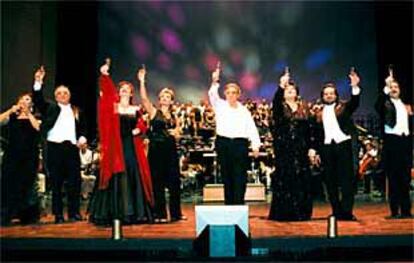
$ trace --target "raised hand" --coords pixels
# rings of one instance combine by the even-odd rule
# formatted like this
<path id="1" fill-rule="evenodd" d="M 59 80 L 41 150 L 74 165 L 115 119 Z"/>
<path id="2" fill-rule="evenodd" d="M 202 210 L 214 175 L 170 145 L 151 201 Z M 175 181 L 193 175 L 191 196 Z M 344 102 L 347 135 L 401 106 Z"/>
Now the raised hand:
<path id="1" fill-rule="evenodd" d="M 354 67 L 352 67 L 350 72 L 348 76 L 350 78 L 351 86 L 352 87 L 358 86 L 358 85 L 360 81 L 360 79 L 357 73 L 356 72 Z"/>
<path id="2" fill-rule="evenodd" d="M 43 83 L 43 79 L 44 79 L 46 73 L 44 67 L 45 66 L 41 66 L 38 70 L 36 70 L 34 77 L 36 82 L 38 82 Z"/>
<path id="3" fill-rule="evenodd" d="M 141 65 L 143 66 L 138 70 L 137 77 L 140 82 L 141 83 L 145 82 L 146 74 L 146 70 L 145 65 Z"/>
<path id="4" fill-rule="evenodd" d="M 111 60 L 112 59 L 109 58 L 105 59 L 105 64 L 100 67 L 100 71 L 102 75 L 109 75 L 109 72 L 108 72 L 110 68 Z"/>
<path id="5" fill-rule="evenodd" d="M 220 73 L 221 69 L 220 60 L 217 64 L 216 68 L 212 73 L 212 82 L 214 83 L 218 83 L 220 79 Z"/>
<path id="6" fill-rule="evenodd" d="M 280 77 L 279 82 L 279 86 L 283 89 L 288 85 L 290 78 L 290 73 L 288 67 L 286 67 L 285 70 L 284 74 Z"/>
<path id="7" fill-rule="evenodd" d="M 387 86 L 389 87 L 394 80 L 394 78 L 393 69 L 391 65 L 390 65 L 388 69 L 389 73 L 389 74 L 385 80 L 386 87 Z"/>

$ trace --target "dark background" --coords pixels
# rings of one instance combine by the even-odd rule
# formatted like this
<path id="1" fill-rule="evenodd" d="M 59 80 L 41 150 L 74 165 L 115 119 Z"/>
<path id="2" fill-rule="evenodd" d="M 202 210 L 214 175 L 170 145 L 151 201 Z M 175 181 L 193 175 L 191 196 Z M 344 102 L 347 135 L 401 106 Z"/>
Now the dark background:
<path id="1" fill-rule="evenodd" d="M 347 74 L 351 66 L 355 66 L 361 75 L 363 91 L 360 114 L 368 114 L 372 111 L 377 92 L 382 88 L 388 64 L 393 64 L 396 76 L 402 86 L 405 99 L 412 104 L 413 80 L 413 5 L 412 1 L 396 2 L 250 2 L 154 2 L 1 2 L 1 110 L 8 109 L 20 93 L 30 90 L 33 80 L 33 70 L 43 63 L 47 70 L 46 93 L 52 99 L 54 87 L 59 84 L 68 85 L 72 92 L 72 102 L 84 110 L 88 117 L 89 139 L 96 138 L 96 109 L 98 68 L 105 57 L 110 56 L 113 61 L 112 71 L 114 80 L 129 80 L 135 83 L 135 71 L 144 62 L 149 72 L 149 87 L 152 95 L 166 84 L 175 86 L 179 101 L 186 102 L 190 100 L 196 103 L 205 96 L 209 81 L 209 71 L 219 57 L 223 63 L 225 79 L 236 79 L 241 82 L 244 97 L 271 99 L 275 88 L 276 81 L 285 66 L 289 66 L 294 78 L 299 84 L 302 96 L 310 101 L 317 98 L 322 82 L 330 80 L 337 82 L 340 93 L 346 99 L 349 95 Z"/>

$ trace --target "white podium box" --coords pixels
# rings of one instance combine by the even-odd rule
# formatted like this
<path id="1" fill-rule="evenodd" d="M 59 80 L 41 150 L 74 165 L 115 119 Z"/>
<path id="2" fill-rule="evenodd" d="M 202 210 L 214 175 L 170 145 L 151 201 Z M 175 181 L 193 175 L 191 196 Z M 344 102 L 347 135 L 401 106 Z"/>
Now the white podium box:
<path id="1" fill-rule="evenodd" d="M 206 184 L 203 189 L 203 202 L 213 202 L 224 201 L 224 188 L 223 184 Z M 265 187 L 263 184 L 249 183 L 247 185 L 245 196 L 245 201 L 266 201 L 265 191 Z"/>
<path id="2" fill-rule="evenodd" d="M 249 228 L 248 221 L 249 209 L 247 205 L 195 205 L 196 233 L 197 237 L 203 230 L 207 225 L 238 225 L 241 230 L 243 231 L 246 236 L 249 236 Z"/>
<path id="3" fill-rule="evenodd" d="M 251 241 L 249 231 L 249 225 L 248 220 L 249 210 L 247 205 L 221 205 L 219 206 L 209 205 L 199 206 L 195 206 L 196 232 L 196 238 L 193 243 L 193 249 L 199 256 L 218 257 L 226 257 L 245 256 L 249 255 L 251 248 Z"/>

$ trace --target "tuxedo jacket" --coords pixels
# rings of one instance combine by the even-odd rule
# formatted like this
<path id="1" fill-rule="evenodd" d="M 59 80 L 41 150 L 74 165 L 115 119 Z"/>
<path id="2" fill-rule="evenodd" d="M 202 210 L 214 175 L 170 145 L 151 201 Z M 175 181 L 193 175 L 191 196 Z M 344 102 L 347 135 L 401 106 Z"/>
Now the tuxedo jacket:
<path id="1" fill-rule="evenodd" d="M 379 115 L 383 123 L 384 124 L 391 127 L 392 129 L 396 124 L 396 114 L 397 116 L 396 109 L 394 103 L 392 103 L 390 96 L 385 94 L 386 93 L 381 92 L 377 99 L 375 104 L 375 108 Z M 412 134 L 412 122 L 413 116 L 408 115 L 409 121 L 410 134 Z M 405 105 L 407 110 L 408 112 L 411 106 L 409 105 Z"/>
<path id="2" fill-rule="evenodd" d="M 42 116 L 42 121 L 40 127 L 40 131 L 43 138 L 47 139 L 48 132 L 52 129 L 55 124 L 60 113 L 61 109 L 58 104 L 54 101 L 45 100 L 43 93 L 43 87 L 39 90 L 32 90 L 33 94 L 33 100 L 35 105 L 39 110 Z M 77 140 L 82 136 L 86 137 L 86 120 L 84 114 L 80 111 L 78 107 L 71 105 L 75 117 L 75 121 L 76 137 Z"/>
<path id="3" fill-rule="evenodd" d="M 351 99 L 348 101 L 338 101 L 335 106 L 335 114 L 340 128 L 344 134 L 352 136 L 356 134 L 356 129 L 352 119 L 352 115 L 358 107 L 360 102 L 360 94 L 356 95 L 351 95 Z M 324 142 L 325 136 L 323 126 L 323 109 L 324 105 L 321 105 L 321 107 L 313 112 L 313 126 L 314 126 L 312 130 L 314 139 L 318 149 Z"/>

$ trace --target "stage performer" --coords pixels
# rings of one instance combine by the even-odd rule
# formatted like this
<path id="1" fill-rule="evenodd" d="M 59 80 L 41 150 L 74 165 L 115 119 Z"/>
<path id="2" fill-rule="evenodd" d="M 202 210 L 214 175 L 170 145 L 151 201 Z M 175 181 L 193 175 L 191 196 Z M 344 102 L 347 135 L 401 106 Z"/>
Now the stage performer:
<path id="1" fill-rule="evenodd" d="M 63 210 L 62 189 L 65 180 L 66 182 L 65 187 L 68 199 L 68 213 L 69 221 L 78 221 L 82 220 L 80 213 L 80 189 L 81 185 L 80 164 L 79 148 L 87 144 L 86 133 L 86 120 L 80 109 L 70 103 L 71 94 L 69 88 L 63 85 L 58 86 L 54 91 L 55 101 L 46 101 L 43 96 L 43 80 L 46 72 L 42 66 L 35 74 L 35 81 L 33 89 L 33 97 L 35 105 L 40 111 L 42 115 L 42 122 L 40 127 L 41 135 L 47 140 L 47 165 L 52 185 L 52 208 L 55 219 L 55 223 L 59 224 L 64 222 Z"/>
<path id="2" fill-rule="evenodd" d="M 149 145 L 148 156 L 153 181 L 154 195 L 154 217 L 156 223 L 168 223 L 166 205 L 165 188 L 167 187 L 169 191 L 169 209 L 171 222 L 188 219 L 182 214 L 181 207 L 181 198 L 179 162 L 176 144 L 176 140 L 180 137 L 181 132 L 178 119 L 173 113 L 174 93 L 172 89 L 168 88 L 164 88 L 159 92 L 158 97 L 159 107 L 154 106 L 147 94 L 146 85 L 146 70 L 144 65 L 137 73 L 137 77 L 140 84 L 140 93 L 142 104 L 149 115 L 150 121 L 150 127 L 148 135 L 150 141 Z"/>
<path id="3" fill-rule="evenodd" d="M 351 69 L 349 76 L 352 89 L 351 100 L 344 102 L 339 100 L 338 92 L 334 83 L 326 83 L 323 87 L 321 93 L 322 104 L 315 104 L 312 108 L 314 115 L 319 136 L 316 136 L 320 146 L 319 149 L 322 164 L 325 170 L 325 181 L 333 215 L 339 220 L 353 221 L 357 220 L 353 213 L 353 209 L 356 180 L 356 175 L 353 166 L 353 153 L 352 149 L 351 136 L 356 134 L 355 127 L 352 121 L 351 117 L 353 113 L 359 106 L 360 94 L 360 87 L 358 86 L 360 79 L 355 70 Z"/>
<path id="4" fill-rule="evenodd" d="M 21 224 L 37 223 L 40 215 L 39 202 L 36 189 L 37 171 L 39 159 L 39 137 L 40 121 L 34 116 L 32 98 L 30 93 L 24 93 L 18 97 L 16 104 L 6 111 L 0 114 L 0 123 L 7 123 L 7 143 L 4 148 L 4 154 L 2 163 L 1 188 L 1 225 L 4 226 L 10 225 L 12 219 L 16 217 L 20 219 Z"/>
<path id="5" fill-rule="evenodd" d="M 312 213 L 312 183 L 310 169 L 309 152 L 314 151 L 311 147 L 312 140 L 311 135 L 310 115 L 308 104 L 300 98 L 298 86 L 291 80 L 289 72 L 286 70 L 279 80 L 279 87 L 273 98 L 273 105 L 272 109 L 273 123 L 272 131 L 276 170 L 272 176 L 272 200 L 269 217 L 270 220 L 287 221 L 293 221 L 310 220 Z"/>
<path id="6" fill-rule="evenodd" d="M 411 105 L 405 105 L 401 99 L 401 89 L 398 81 L 396 81 L 393 75 L 392 69 L 390 69 L 389 74 L 385 81 L 386 85 L 376 101 L 375 107 L 381 118 L 384 124 L 384 133 L 383 156 L 385 172 L 389 182 L 389 202 L 391 212 L 390 219 L 407 218 L 412 218 L 411 209 L 410 190 L 412 159 L 412 131 L 410 131 L 410 122 L 413 118 L 413 110 Z"/>
<path id="7" fill-rule="evenodd" d="M 123 224 L 143 223 L 152 222 L 152 214 L 153 198 L 151 176 L 148 162 L 144 151 L 145 147 L 141 135 L 145 134 L 147 127 L 138 106 L 132 104 L 134 92 L 134 87 L 130 82 L 124 81 L 119 82 L 117 91 L 116 87 L 109 74 L 110 61 L 108 58 L 106 62 L 100 69 L 101 74 L 99 81 L 100 95 L 98 105 L 98 117 L 99 135 L 101 147 L 101 161 L 100 166 L 99 185 L 92 199 L 90 207 L 90 220 L 97 225 L 109 225 L 113 219 L 120 219 Z"/>
<path id="8" fill-rule="evenodd" d="M 225 204 L 230 205 L 239 205 L 244 204 L 244 198 L 246 190 L 247 176 L 247 171 L 250 163 L 249 158 L 249 140 L 250 140 L 254 158 L 259 155 L 259 149 L 261 144 L 259 134 L 252 117 L 247 108 L 238 101 L 241 91 L 239 84 L 235 82 L 228 82 L 224 87 L 224 94 L 226 99 L 224 101 L 219 95 L 218 90 L 220 86 L 220 64 L 218 63 L 217 67 L 212 73 L 212 82 L 208 94 L 210 102 L 215 112 L 216 120 L 216 149 L 224 186 Z"/>

